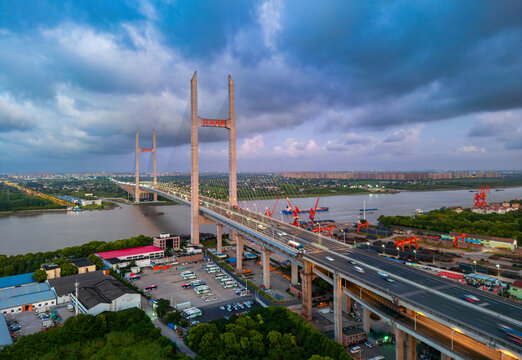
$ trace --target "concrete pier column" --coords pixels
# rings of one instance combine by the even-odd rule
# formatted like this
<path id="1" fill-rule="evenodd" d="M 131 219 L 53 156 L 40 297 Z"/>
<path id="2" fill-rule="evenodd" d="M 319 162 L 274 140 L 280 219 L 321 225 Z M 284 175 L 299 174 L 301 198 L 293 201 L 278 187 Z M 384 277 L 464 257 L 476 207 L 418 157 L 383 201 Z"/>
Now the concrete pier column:
<path id="1" fill-rule="evenodd" d="M 441 352 L 441 360 L 450 360 L 452 359 L 451 356 Z"/>
<path id="2" fill-rule="evenodd" d="M 216 230 L 217 236 L 217 253 L 219 254 L 223 252 L 222 249 L 222 234 L 223 226 L 219 224 L 217 224 L 217 232 Z"/>
<path id="3" fill-rule="evenodd" d="M 395 359 L 398 360 L 404 360 L 404 332 L 397 328 L 395 328 L 395 336 L 396 354 Z"/>
<path id="4" fill-rule="evenodd" d="M 405 334 L 406 355 L 406 359 L 409 360 L 417 360 L 416 338 L 408 334 Z"/>
<path id="5" fill-rule="evenodd" d="M 242 272 L 243 249 L 243 237 L 235 232 L 233 232 L 234 237 L 235 235 L 236 241 L 236 268 L 238 272 Z"/>
<path id="6" fill-rule="evenodd" d="M 365 306 L 362 311 L 362 318 L 363 330 L 368 334 L 370 331 L 371 323 L 370 316 L 370 312 Z"/>
<path id="7" fill-rule="evenodd" d="M 293 263 L 291 263 L 291 284 L 293 285 L 297 285 L 299 282 L 299 273 L 298 271 L 299 267 L 297 264 Z"/>
<path id="8" fill-rule="evenodd" d="M 270 287 L 270 255 L 271 253 L 269 249 L 263 248 L 262 251 L 262 258 L 263 278 L 263 284 L 268 290 Z"/>
<path id="9" fill-rule="evenodd" d="M 302 316 L 304 320 L 308 321 L 312 321 L 312 263 L 305 261 L 303 261 L 303 268 L 301 272 L 301 276 L 302 282 L 301 286 L 302 288 Z"/>
<path id="10" fill-rule="evenodd" d="M 333 282 L 333 294 L 334 316 L 334 337 L 336 341 L 342 344 L 343 343 L 342 320 L 342 306 L 341 302 L 342 298 L 342 279 L 338 273 L 335 272 Z"/>
<path id="11" fill-rule="evenodd" d="M 343 295 L 344 297 L 344 311 L 349 315 L 351 313 L 351 309 L 353 304 L 352 303 L 353 300 L 347 295 Z"/>

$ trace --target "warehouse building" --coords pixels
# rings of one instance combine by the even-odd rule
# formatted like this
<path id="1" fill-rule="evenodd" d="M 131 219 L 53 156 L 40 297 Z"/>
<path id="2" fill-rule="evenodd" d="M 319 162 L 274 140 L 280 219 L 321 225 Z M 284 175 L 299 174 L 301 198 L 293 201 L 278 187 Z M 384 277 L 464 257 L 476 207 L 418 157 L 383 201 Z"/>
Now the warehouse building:
<path id="1" fill-rule="evenodd" d="M 4 314 L 9 314 L 30 311 L 35 308 L 44 309 L 56 305 L 56 296 L 54 292 L 47 283 L 36 283 L 31 283 L 21 285 L 10 286 L 0 289 L 0 312 Z"/>
<path id="2" fill-rule="evenodd" d="M 114 278 L 107 276 L 106 278 L 90 286 L 80 287 L 78 291 L 78 300 L 74 293 L 70 295 L 73 305 L 77 303 L 79 312 L 84 314 L 97 315 L 106 311 L 118 311 L 136 307 L 141 309 L 141 295 L 137 292 L 129 288 Z"/>
<path id="3" fill-rule="evenodd" d="M 71 296 L 75 291 L 75 284 L 77 281 L 80 287 L 89 287 L 99 282 L 107 277 L 101 270 L 97 271 L 90 272 L 58 278 L 47 280 L 47 282 L 56 294 L 57 300 L 57 304 L 71 303 Z"/>
<path id="4" fill-rule="evenodd" d="M 128 266 L 131 261 L 135 261 L 137 266 L 142 267 L 150 266 L 151 262 L 151 259 L 164 258 L 164 251 L 156 246 L 144 246 L 141 247 L 95 253 L 95 255 L 101 258 L 104 264 L 109 267 L 114 269 Z"/>
<path id="5" fill-rule="evenodd" d="M 22 285 L 36 282 L 32 276 L 35 273 L 25 273 L 27 274 L 22 274 L 4 277 L 0 277 L 0 290 L 3 289 Z"/>

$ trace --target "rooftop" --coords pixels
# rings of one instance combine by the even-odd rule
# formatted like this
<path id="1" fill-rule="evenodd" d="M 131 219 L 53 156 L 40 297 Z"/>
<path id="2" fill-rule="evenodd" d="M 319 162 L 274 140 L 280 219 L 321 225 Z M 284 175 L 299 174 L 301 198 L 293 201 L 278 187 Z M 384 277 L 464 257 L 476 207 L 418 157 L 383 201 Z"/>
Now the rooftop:
<path id="1" fill-rule="evenodd" d="M 85 267 L 94 265 L 93 263 L 86 258 L 79 258 L 75 259 L 68 259 L 68 261 L 77 267 Z"/>
<path id="2" fill-rule="evenodd" d="M 163 252 L 163 250 L 155 246 L 142 246 L 144 247 L 139 247 L 126 249 L 109 251 L 96 253 L 96 254 L 103 259 L 107 259 L 114 258 L 129 256 L 144 254 L 155 252 Z"/>
<path id="3" fill-rule="evenodd" d="M 58 264 L 54 263 L 49 263 L 47 264 L 42 264 L 41 267 L 45 270 L 50 270 L 55 269 L 60 267 Z"/>
<path id="4" fill-rule="evenodd" d="M 75 292 L 75 284 L 76 280 L 79 284 L 79 287 L 89 287 L 102 280 L 107 277 L 113 278 L 108 275 L 104 275 L 102 270 L 98 271 L 73 275 L 52 279 L 47 280 L 51 288 L 53 288 L 58 296 L 65 296 Z"/>
<path id="5" fill-rule="evenodd" d="M 81 287 L 79 290 L 79 301 L 88 309 L 90 309 L 101 303 L 107 303 L 109 304 L 123 295 L 128 294 L 137 294 L 137 292 L 130 288 L 124 285 L 120 282 L 112 277 L 109 277 L 96 283 L 89 287 Z"/>
<path id="6" fill-rule="evenodd" d="M 27 274 L 22 274 L 5 277 L 1 277 L 0 280 L 0 289 L 8 287 L 10 287 L 31 283 L 36 282 L 32 277 L 33 273 L 25 273 Z"/>
<path id="7" fill-rule="evenodd" d="M 52 291 L 47 283 L 31 283 L 16 287 L 8 288 L 0 290 L 0 309 L 3 309 L 20 306 L 53 299 L 56 297 L 54 291 Z"/>
<path id="8" fill-rule="evenodd" d="M 0 314 L 0 347 L 7 345 L 11 345 L 12 344 L 12 340 L 10 334 L 5 318 L 3 314 Z"/>

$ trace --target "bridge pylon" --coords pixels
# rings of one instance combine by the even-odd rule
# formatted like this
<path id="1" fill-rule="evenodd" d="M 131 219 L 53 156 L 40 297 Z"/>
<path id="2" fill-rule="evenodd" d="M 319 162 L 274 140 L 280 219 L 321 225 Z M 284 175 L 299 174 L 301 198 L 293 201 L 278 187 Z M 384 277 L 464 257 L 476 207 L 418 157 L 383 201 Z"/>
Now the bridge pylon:
<path id="1" fill-rule="evenodd" d="M 134 194 L 136 203 L 140 203 L 140 197 L 142 193 L 140 190 L 139 185 L 140 174 L 139 165 L 139 156 L 140 152 L 153 152 L 153 182 L 155 187 L 157 184 L 157 177 L 156 154 L 156 134 L 154 129 L 153 132 L 153 145 L 152 149 L 141 149 L 139 146 L 139 129 L 137 129 L 136 134 L 136 154 L 135 177 L 135 189 Z M 157 201 L 157 195 L 158 194 L 154 193 L 154 201 Z"/>
<path id="2" fill-rule="evenodd" d="M 237 181 L 236 158 L 236 133 L 235 110 L 235 87 L 231 75 L 228 76 L 228 85 L 229 113 L 227 119 L 206 119 L 199 117 L 198 112 L 197 85 L 197 70 L 191 80 L 191 121 L 192 125 L 191 130 L 191 244 L 200 244 L 199 235 L 199 227 L 200 223 L 199 208 L 199 163 L 198 150 L 199 146 L 198 139 L 198 127 L 224 128 L 228 130 L 229 136 L 229 203 L 233 205 L 237 205 Z M 232 233 L 232 237 L 236 237 L 236 233 Z"/>

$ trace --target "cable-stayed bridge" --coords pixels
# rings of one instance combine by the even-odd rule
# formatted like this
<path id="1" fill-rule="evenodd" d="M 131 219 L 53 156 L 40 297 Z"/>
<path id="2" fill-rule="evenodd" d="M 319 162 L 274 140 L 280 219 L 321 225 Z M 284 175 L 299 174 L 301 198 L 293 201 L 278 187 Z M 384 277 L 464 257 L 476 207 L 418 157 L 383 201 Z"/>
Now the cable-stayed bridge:
<path id="1" fill-rule="evenodd" d="M 202 119 L 197 114 L 197 80 L 196 73 L 191 82 L 192 136 L 192 179 L 190 192 L 157 181 L 155 170 L 152 182 L 139 182 L 139 148 L 136 144 L 136 183 L 131 183 L 111 180 L 133 195 L 138 202 L 142 193 L 152 193 L 178 202 L 191 208 L 191 242 L 199 245 L 199 225 L 206 223 L 216 223 L 218 252 L 222 252 L 222 229 L 226 227 L 236 245 L 237 259 L 236 266 L 238 271 L 242 270 L 243 243 L 246 239 L 260 245 L 263 270 L 263 280 L 265 287 L 270 288 L 270 253 L 276 253 L 292 262 L 292 283 L 296 285 L 301 277 L 302 315 L 307 321 L 312 319 L 312 280 L 318 276 L 333 286 L 334 300 L 334 332 L 336 341 L 343 342 L 342 313 L 349 312 L 353 301 L 363 305 L 362 322 L 365 331 L 370 332 L 370 314 L 374 313 L 383 319 L 394 329 L 396 340 L 396 359 L 416 359 L 416 342 L 421 341 L 440 351 L 443 359 L 516 359 L 521 357 L 522 307 L 518 304 L 488 293 L 463 286 L 407 265 L 392 261 L 350 246 L 332 239 L 237 206 L 234 83 L 229 76 L 229 119 Z M 198 146 L 197 127 L 214 127 L 228 129 L 229 136 L 229 201 L 225 202 L 199 195 Z M 473 303 L 465 300 L 470 294 L 480 301 Z"/>

